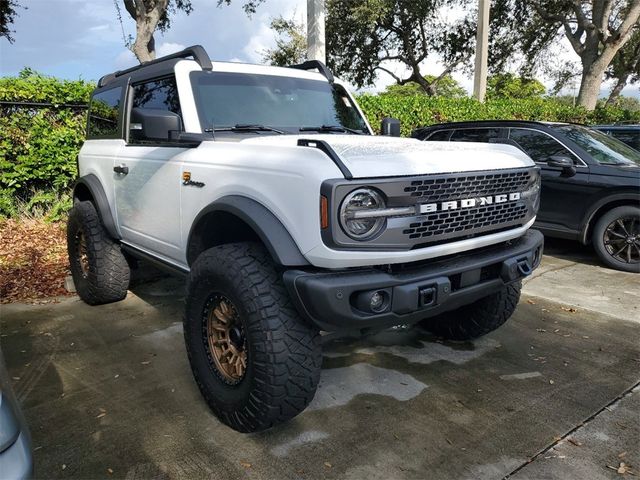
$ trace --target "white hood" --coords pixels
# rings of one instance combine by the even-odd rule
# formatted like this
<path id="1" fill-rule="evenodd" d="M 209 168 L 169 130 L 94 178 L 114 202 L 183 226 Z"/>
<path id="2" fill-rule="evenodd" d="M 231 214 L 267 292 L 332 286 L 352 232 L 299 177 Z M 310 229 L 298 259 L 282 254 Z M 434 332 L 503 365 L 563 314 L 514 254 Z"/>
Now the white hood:
<path id="1" fill-rule="evenodd" d="M 513 168 L 533 166 L 533 161 L 519 149 L 510 145 L 460 142 L 425 142 L 414 139 L 361 135 L 314 135 L 270 135 L 258 136 L 241 141 L 244 143 L 302 148 L 296 146 L 299 139 L 324 140 L 332 147 L 355 178 L 364 178 L 446 173 Z"/>

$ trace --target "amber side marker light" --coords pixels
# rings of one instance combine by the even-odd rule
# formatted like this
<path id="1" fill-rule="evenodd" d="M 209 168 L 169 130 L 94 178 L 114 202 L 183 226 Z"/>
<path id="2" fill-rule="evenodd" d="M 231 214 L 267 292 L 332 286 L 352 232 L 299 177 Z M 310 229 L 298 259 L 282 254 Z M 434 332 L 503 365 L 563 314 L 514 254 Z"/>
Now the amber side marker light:
<path id="1" fill-rule="evenodd" d="M 328 201 L 326 197 L 321 195 L 320 200 L 320 214 L 321 228 L 324 229 L 328 228 L 329 224 L 328 213 Z"/>

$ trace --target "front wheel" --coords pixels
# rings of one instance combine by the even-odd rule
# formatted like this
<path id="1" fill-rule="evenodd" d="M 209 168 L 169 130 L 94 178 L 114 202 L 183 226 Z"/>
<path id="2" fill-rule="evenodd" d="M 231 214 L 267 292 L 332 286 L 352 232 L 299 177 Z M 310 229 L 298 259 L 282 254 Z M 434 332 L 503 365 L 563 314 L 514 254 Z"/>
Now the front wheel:
<path id="1" fill-rule="evenodd" d="M 305 409 L 314 396 L 319 379 L 322 359 L 319 332 L 301 319 L 294 308 L 267 251 L 259 245 L 250 243 L 239 243 L 215 247 L 202 253 L 194 263 L 190 273 L 184 323 L 184 332 L 187 350 L 194 377 L 207 403 L 221 421 L 240 432 L 253 432 L 266 429 L 289 420 Z"/>
<path id="2" fill-rule="evenodd" d="M 511 316 L 515 310 L 520 297 L 522 285 L 519 281 L 505 286 L 497 293 L 490 295 L 470 304 L 434 317 L 423 320 L 421 324 L 425 329 L 443 338 L 450 340 L 471 340 L 489 333 L 503 325 Z"/>
<path id="3" fill-rule="evenodd" d="M 594 228 L 592 238 L 595 251 L 603 262 L 608 266 L 614 269 L 636 273 L 640 273 L 640 208 L 632 206 L 622 206 L 610 210 L 599 219 Z"/>

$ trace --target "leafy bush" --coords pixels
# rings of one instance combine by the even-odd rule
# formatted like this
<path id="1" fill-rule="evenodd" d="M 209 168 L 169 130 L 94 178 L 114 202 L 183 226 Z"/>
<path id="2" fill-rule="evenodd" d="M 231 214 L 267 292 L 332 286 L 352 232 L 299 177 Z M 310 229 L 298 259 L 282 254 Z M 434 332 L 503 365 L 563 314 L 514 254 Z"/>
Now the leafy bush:
<path id="1" fill-rule="evenodd" d="M 592 124 L 603 124 L 624 121 L 640 122 L 640 113 L 616 107 L 599 107 L 591 112 L 581 107 L 575 107 L 551 98 L 515 99 L 493 99 L 482 103 L 470 98 L 461 98 L 429 97 L 422 95 L 411 96 L 383 94 L 379 95 L 364 94 L 358 97 L 358 101 L 373 128 L 379 130 L 381 119 L 388 116 L 401 120 L 402 135 L 410 135 L 412 130 L 418 127 L 439 123 L 472 120 L 501 119 L 552 121 Z"/>
<path id="2" fill-rule="evenodd" d="M 64 81 L 40 75 L 26 68 L 17 78 L 0 78 L 0 102 L 41 103 L 51 103 L 53 106 L 23 105 L 0 103 L 0 216 L 33 215 L 37 213 L 59 217 L 69 205 L 68 190 L 77 173 L 76 160 L 78 151 L 83 141 L 86 118 L 86 105 L 94 85 L 84 81 Z"/>

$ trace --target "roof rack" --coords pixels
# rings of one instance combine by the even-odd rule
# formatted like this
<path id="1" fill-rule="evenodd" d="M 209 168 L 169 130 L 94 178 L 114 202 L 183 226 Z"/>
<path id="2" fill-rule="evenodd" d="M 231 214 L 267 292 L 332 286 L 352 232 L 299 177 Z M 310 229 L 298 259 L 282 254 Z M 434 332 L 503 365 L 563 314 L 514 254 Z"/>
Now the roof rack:
<path id="1" fill-rule="evenodd" d="M 324 63 L 318 60 L 308 60 L 300 64 L 292 65 L 287 68 L 293 68 L 303 70 L 310 70 L 317 69 L 330 83 L 334 83 L 334 77 L 331 71 L 327 67 Z"/>
<path id="2" fill-rule="evenodd" d="M 133 67 L 103 76 L 98 82 L 98 87 L 103 87 L 117 78 L 121 76 L 135 71 L 147 66 L 157 64 L 168 60 L 192 57 L 200 66 L 204 70 L 211 70 L 213 69 L 211 61 L 205 49 L 200 45 L 196 45 L 185 48 L 181 51 L 149 61 Z"/>

